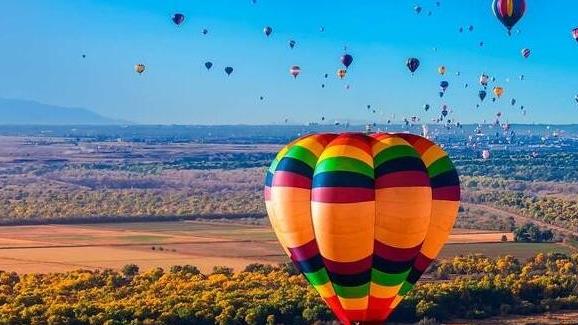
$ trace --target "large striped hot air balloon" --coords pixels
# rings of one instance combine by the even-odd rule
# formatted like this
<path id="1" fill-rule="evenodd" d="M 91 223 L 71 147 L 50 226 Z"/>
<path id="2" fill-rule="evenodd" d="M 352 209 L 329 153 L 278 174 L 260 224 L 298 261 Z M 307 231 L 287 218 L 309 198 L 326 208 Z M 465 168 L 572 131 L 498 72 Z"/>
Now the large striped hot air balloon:
<path id="1" fill-rule="evenodd" d="M 493 0 L 492 7 L 494 14 L 500 21 L 508 30 L 508 34 L 511 35 L 511 30 L 516 23 L 521 19 L 525 12 L 526 8 L 526 4 L 525 0 Z"/>
<path id="2" fill-rule="evenodd" d="M 342 323 L 385 321 L 441 250 L 453 226 L 459 206 L 460 191 L 458 175 L 449 157 L 439 146 L 417 135 L 380 133 L 369 135 L 358 133 L 315 134 L 302 137 L 289 144 L 279 152 L 268 170 L 265 182 L 265 201 L 271 224 L 284 250 Z"/>

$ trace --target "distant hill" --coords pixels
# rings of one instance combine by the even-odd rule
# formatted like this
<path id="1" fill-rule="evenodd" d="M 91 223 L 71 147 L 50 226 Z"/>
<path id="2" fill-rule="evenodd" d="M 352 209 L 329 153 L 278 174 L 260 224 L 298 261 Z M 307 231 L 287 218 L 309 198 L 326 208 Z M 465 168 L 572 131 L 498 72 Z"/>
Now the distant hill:
<path id="1" fill-rule="evenodd" d="M 0 98 L 0 125 L 94 125 L 110 125 L 127 124 L 126 121 L 112 119 L 103 116 L 84 108 L 73 108 L 50 105 L 33 101 L 13 99 L 6 99 Z"/>

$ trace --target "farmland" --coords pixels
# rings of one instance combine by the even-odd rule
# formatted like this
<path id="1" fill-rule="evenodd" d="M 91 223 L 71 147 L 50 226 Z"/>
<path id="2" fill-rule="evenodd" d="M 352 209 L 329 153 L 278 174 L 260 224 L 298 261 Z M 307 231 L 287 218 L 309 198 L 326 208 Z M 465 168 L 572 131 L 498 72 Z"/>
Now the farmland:
<path id="1" fill-rule="evenodd" d="M 189 264 L 194 265 L 204 272 L 209 272 L 215 266 L 227 266 L 241 271 L 247 264 L 256 263 L 275 264 L 288 261 L 277 242 L 269 226 L 238 223 L 195 222 L 191 221 L 176 221 L 174 222 L 146 222 L 68 225 L 13 226 L 0 228 L 0 269 L 22 273 L 71 271 L 79 268 L 90 269 L 120 268 L 126 264 L 135 263 L 144 270 L 156 267 L 170 268 L 171 266 Z M 440 256 L 444 258 L 478 253 L 490 256 L 512 255 L 521 259 L 525 259 L 539 252 L 570 252 L 569 248 L 556 243 L 512 243 L 512 233 L 496 231 L 486 231 L 456 228 Z M 506 236 L 509 242 L 501 242 L 502 236 Z"/>

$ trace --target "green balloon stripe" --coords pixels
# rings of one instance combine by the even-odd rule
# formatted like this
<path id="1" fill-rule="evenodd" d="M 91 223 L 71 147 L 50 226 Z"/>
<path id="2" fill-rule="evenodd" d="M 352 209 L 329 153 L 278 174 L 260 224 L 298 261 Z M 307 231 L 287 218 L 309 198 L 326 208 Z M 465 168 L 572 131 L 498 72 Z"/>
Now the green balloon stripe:
<path id="1" fill-rule="evenodd" d="M 323 285 L 329 282 L 330 282 L 330 280 L 327 272 L 325 268 L 321 268 L 321 269 L 315 272 L 308 273 L 304 273 L 304 274 L 309 282 L 314 286 Z"/>
<path id="2" fill-rule="evenodd" d="M 365 297 L 369 295 L 369 283 L 364 284 L 360 286 L 350 287 L 338 285 L 334 283 L 332 284 L 337 295 L 338 296 L 344 298 L 361 298 Z"/>
<path id="3" fill-rule="evenodd" d="M 427 168 L 429 177 L 432 178 L 445 172 L 455 169 L 453 164 L 448 156 L 444 156 L 433 163 Z"/>
<path id="4" fill-rule="evenodd" d="M 304 162 L 305 163 L 313 169 L 315 169 L 318 157 L 309 150 L 306 148 L 299 145 L 295 145 L 290 149 L 288 151 L 285 155 L 284 157 L 288 157 L 292 158 L 297 159 Z"/>
<path id="5" fill-rule="evenodd" d="M 371 281 L 379 285 L 384 286 L 397 286 L 403 283 L 406 279 L 410 272 L 410 268 L 405 272 L 393 274 L 383 272 L 373 268 L 371 274 Z"/>
<path id="6" fill-rule="evenodd" d="M 325 159 L 318 163 L 318 164 L 315 168 L 315 174 L 326 172 L 339 171 L 345 171 L 357 173 L 362 174 L 372 179 L 374 178 L 374 168 L 359 160 L 353 158 L 347 157 L 334 157 Z"/>
<path id="7" fill-rule="evenodd" d="M 374 164 L 376 168 L 385 162 L 398 158 L 405 157 L 414 157 L 419 158 L 419 155 L 413 147 L 406 145 L 397 145 L 385 149 L 378 153 L 374 158 Z"/>

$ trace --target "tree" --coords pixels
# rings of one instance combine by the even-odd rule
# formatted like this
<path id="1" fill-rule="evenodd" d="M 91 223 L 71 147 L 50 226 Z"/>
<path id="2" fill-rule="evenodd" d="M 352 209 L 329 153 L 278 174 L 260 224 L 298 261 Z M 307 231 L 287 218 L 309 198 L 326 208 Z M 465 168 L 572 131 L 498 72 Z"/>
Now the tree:
<path id="1" fill-rule="evenodd" d="M 128 264 L 124 266 L 123 267 L 121 271 L 123 275 L 127 278 L 131 278 L 135 276 L 139 273 L 139 267 L 135 264 Z"/>

